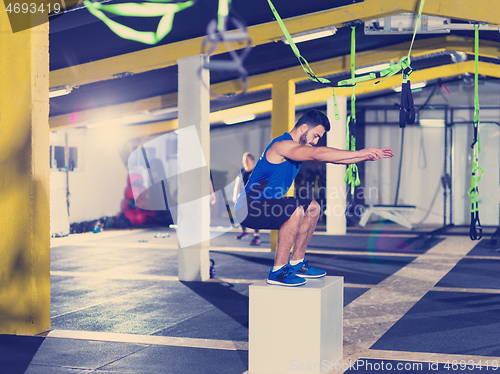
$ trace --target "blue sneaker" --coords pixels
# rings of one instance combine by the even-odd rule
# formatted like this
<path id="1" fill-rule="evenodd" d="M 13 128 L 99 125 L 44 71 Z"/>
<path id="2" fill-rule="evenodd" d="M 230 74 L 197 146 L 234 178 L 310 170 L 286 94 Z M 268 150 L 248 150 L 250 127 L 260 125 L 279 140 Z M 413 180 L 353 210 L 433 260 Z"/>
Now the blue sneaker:
<path id="1" fill-rule="evenodd" d="M 305 284 L 306 280 L 295 275 L 293 270 L 290 264 L 287 264 L 277 271 L 273 272 L 271 267 L 267 281 L 268 284 L 287 286 L 299 286 Z"/>
<path id="2" fill-rule="evenodd" d="M 294 272 L 296 276 L 304 278 L 318 278 L 322 277 L 326 275 L 326 271 L 314 268 L 312 265 L 310 265 L 308 261 L 304 258 L 304 260 L 300 263 L 294 266 L 290 265 Z"/>

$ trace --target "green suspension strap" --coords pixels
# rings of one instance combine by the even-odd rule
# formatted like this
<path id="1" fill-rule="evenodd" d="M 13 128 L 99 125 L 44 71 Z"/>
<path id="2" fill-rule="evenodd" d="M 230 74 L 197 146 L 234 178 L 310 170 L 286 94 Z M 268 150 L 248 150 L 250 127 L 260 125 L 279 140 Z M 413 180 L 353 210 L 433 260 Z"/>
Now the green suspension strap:
<path id="1" fill-rule="evenodd" d="M 106 5 L 88 0 L 84 0 L 84 4 L 90 13 L 102 21 L 114 32 L 119 36 L 123 38 L 147 44 L 155 44 L 162 40 L 171 30 L 175 14 L 195 4 L 197 0 L 180 1 L 176 0 L 150 0 L 144 3 L 126 3 Z M 210 22 L 207 27 L 207 35 L 203 42 L 201 53 L 211 55 L 218 47 L 220 43 L 224 43 L 227 50 L 233 60 L 216 61 L 212 60 L 205 64 L 204 68 L 216 71 L 238 73 L 239 78 L 242 82 L 242 90 L 238 94 L 220 95 L 211 91 L 212 95 L 221 98 L 232 98 L 245 93 L 248 87 L 248 74 L 243 65 L 244 60 L 252 49 L 251 40 L 247 32 L 244 22 L 234 17 L 229 18 L 231 0 L 219 0 L 218 17 Z M 135 17 L 161 17 L 156 31 L 150 32 L 138 31 L 110 19 L 104 12 L 120 16 Z M 235 42 L 245 45 L 238 54 L 230 44 Z M 232 22 L 235 30 L 227 32 L 228 19 Z"/>
<path id="2" fill-rule="evenodd" d="M 355 93 L 355 87 L 353 85 L 351 99 L 351 114 L 347 117 L 346 136 L 346 149 L 352 151 L 356 151 L 356 137 L 355 133 L 356 121 L 356 111 L 355 104 L 356 100 Z M 350 186 L 351 196 L 354 196 L 355 187 L 360 185 L 360 182 L 357 164 L 348 164 L 344 181 Z M 355 26 L 351 26 L 352 29 L 351 34 L 351 77 L 355 79 Z"/>
<path id="3" fill-rule="evenodd" d="M 227 19 L 229 15 L 229 8 L 231 1 L 232 0 L 226 0 L 224 1 L 219 1 L 218 8 L 218 14 L 217 31 L 222 32 L 226 31 L 227 21 Z"/>
<path id="4" fill-rule="evenodd" d="M 357 85 L 357 84 L 375 79 L 380 79 L 374 83 L 374 85 L 383 81 L 400 72 L 403 72 L 403 83 L 407 82 L 409 85 L 409 75 L 412 71 L 411 66 L 411 59 L 410 57 L 412 48 L 416 35 L 421 16 L 425 2 L 425 0 L 421 0 L 416 22 L 416 25 L 410 47 L 407 56 L 402 57 L 397 63 L 391 63 L 388 68 L 379 72 L 373 72 L 357 77 L 351 75 L 351 79 L 344 80 L 338 82 L 338 86 L 342 86 Z"/>
<path id="5" fill-rule="evenodd" d="M 411 66 L 411 52 L 421 18 L 425 0 L 421 0 L 413 36 L 407 56 L 402 57 L 399 62 L 390 64 L 389 68 L 379 72 L 373 72 L 356 77 L 355 70 L 355 26 L 351 26 L 351 78 L 346 80 L 339 81 L 336 85 L 324 78 L 320 78 L 315 75 L 307 61 L 300 53 L 285 25 L 271 1 L 272 0 L 268 0 L 269 5 L 284 35 L 307 76 L 312 80 L 321 84 L 333 87 L 352 86 L 353 90 L 351 97 L 351 115 L 347 117 L 346 134 L 346 149 L 353 151 L 356 149 L 355 127 L 356 123 L 355 94 L 355 86 L 361 83 L 376 79 L 380 79 L 374 83 L 374 85 L 402 71 L 402 92 L 400 112 L 400 127 L 404 128 L 406 124 L 412 124 L 415 120 L 415 112 L 409 77 L 412 71 Z M 358 168 L 356 164 L 352 164 L 347 166 L 345 181 L 350 187 L 352 197 L 355 191 L 355 187 L 360 185 Z M 334 88 L 333 92 L 335 119 L 339 119 L 338 108 Z"/>
<path id="6" fill-rule="evenodd" d="M 367 74 L 345 80 L 340 81 L 336 84 L 340 87 L 343 86 L 348 86 L 357 85 L 360 83 L 376 79 L 381 79 L 374 83 L 374 85 L 379 83 L 388 78 L 398 73 L 408 67 L 409 67 L 409 63 L 405 55 L 399 62 L 390 64 L 389 68 L 386 69 L 379 72 L 371 72 Z"/>
<path id="7" fill-rule="evenodd" d="M 148 44 L 156 44 L 166 36 L 171 31 L 174 15 L 178 12 L 187 8 L 193 5 L 195 1 L 176 2 L 165 0 L 150 0 L 153 2 L 143 3 L 127 3 L 104 5 L 100 3 L 84 0 L 84 5 L 89 11 L 89 12 L 102 21 L 114 32 L 119 36 L 123 38 Z M 121 16 L 136 17 L 161 17 L 156 32 L 151 32 L 138 31 L 121 24 L 109 18 L 104 12 Z"/>
<path id="8" fill-rule="evenodd" d="M 410 82 L 408 77 L 412 70 L 410 65 L 411 61 L 410 56 L 412 48 L 416 35 L 418 27 L 421 17 L 425 0 L 421 0 L 415 28 L 413 35 L 412 41 L 407 56 L 402 57 L 397 63 L 391 63 L 388 68 L 379 72 L 371 72 L 367 74 L 356 77 L 352 74 L 350 79 L 344 80 L 338 82 L 338 86 L 344 86 L 357 85 L 357 84 L 375 79 L 380 79 L 374 83 L 374 85 L 379 83 L 402 71 L 403 73 L 403 82 Z M 404 76 L 406 71 L 406 81 Z"/>
<path id="9" fill-rule="evenodd" d="M 332 87 L 333 95 L 334 109 L 335 119 L 338 120 L 340 119 L 338 105 L 336 100 L 334 86 L 328 79 L 324 78 L 317 77 L 308 63 L 306 59 L 302 57 L 296 45 L 293 41 L 285 25 L 277 11 L 271 1 L 272 0 L 268 0 L 268 3 L 279 25 L 293 52 L 299 61 L 304 71 L 309 78 L 310 79 L 315 82 Z"/>
<path id="10" fill-rule="evenodd" d="M 293 52 L 299 61 L 304 71 L 309 78 L 314 81 L 321 84 L 332 87 L 337 87 L 354 86 L 360 83 L 376 79 L 380 79 L 373 84 L 375 85 L 400 72 L 406 72 L 406 80 L 409 84 L 409 79 L 408 77 L 411 72 L 410 61 L 410 54 L 417 30 L 425 0 L 421 0 L 417 21 L 417 26 L 415 29 L 413 37 L 408 55 L 401 58 L 399 62 L 395 63 L 391 63 L 389 68 L 379 72 L 372 72 L 358 77 L 351 75 L 350 79 L 340 81 L 336 84 L 334 84 L 326 78 L 317 77 L 312 70 L 307 61 L 301 54 L 291 37 L 285 25 L 271 1 L 272 0 L 268 0 L 269 5 L 279 25 Z M 338 121 L 339 118 L 337 101 L 336 101 L 334 88 L 333 93 L 335 117 Z"/>
<path id="11" fill-rule="evenodd" d="M 482 229 L 479 218 L 479 198 L 478 185 L 485 171 L 479 166 L 479 153 L 481 152 L 479 130 L 480 119 L 479 116 L 479 106 L 478 83 L 478 63 L 479 35 L 478 26 L 476 23 L 475 28 L 475 94 L 474 129 L 474 133 L 473 142 L 471 146 L 473 150 L 472 170 L 471 185 L 468 191 L 468 194 L 471 200 L 471 212 L 470 235 L 471 240 L 480 240 L 482 237 Z"/>

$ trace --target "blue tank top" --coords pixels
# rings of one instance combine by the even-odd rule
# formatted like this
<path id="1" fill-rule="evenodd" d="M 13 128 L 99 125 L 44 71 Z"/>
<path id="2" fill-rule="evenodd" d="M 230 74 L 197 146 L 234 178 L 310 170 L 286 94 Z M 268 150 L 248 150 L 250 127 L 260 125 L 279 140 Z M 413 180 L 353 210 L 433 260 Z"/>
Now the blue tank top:
<path id="1" fill-rule="evenodd" d="M 279 199 L 283 197 L 289 189 L 300 169 L 302 162 L 295 161 L 287 159 L 283 162 L 278 164 L 270 163 L 267 159 L 266 155 L 268 150 L 275 142 L 285 140 L 294 140 L 290 134 L 285 132 L 284 134 L 274 139 L 266 148 L 256 164 L 244 189 L 240 194 L 235 205 L 235 210 L 239 209 L 243 204 L 244 198 L 251 199 Z"/>

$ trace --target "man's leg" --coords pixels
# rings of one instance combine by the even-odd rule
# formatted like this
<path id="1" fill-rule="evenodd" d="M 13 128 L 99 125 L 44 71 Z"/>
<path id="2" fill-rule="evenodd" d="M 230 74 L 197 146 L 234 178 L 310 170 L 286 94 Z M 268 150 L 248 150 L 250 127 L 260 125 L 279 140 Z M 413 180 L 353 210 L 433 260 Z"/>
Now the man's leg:
<path id="1" fill-rule="evenodd" d="M 260 237 L 259 230 L 255 228 L 254 233 L 252 240 L 250 241 L 250 245 L 254 245 L 256 246 L 260 245 L 261 239 L 260 241 Z"/>
<path id="2" fill-rule="evenodd" d="M 313 200 L 310 204 L 305 213 L 297 234 L 291 258 L 292 261 L 300 260 L 304 258 L 307 246 L 311 239 L 316 227 L 317 222 L 319 218 L 320 210 L 320 206 L 317 202 Z"/>
<path id="3" fill-rule="evenodd" d="M 291 267 L 295 275 L 302 278 L 320 278 L 326 275 L 326 271 L 314 268 L 305 258 L 306 249 L 313 234 L 319 217 L 320 207 L 318 203 L 314 201 L 312 201 L 306 210 L 303 221 L 299 228 L 290 262 Z"/>
<path id="4" fill-rule="evenodd" d="M 278 232 L 277 241 L 277 246 L 274 266 L 282 266 L 288 263 L 289 254 L 292 247 L 296 241 L 299 231 L 299 230 L 303 223 L 304 219 L 304 210 L 302 206 L 298 206 L 295 210 L 291 217 L 284 223 L 283 223 Z"/>

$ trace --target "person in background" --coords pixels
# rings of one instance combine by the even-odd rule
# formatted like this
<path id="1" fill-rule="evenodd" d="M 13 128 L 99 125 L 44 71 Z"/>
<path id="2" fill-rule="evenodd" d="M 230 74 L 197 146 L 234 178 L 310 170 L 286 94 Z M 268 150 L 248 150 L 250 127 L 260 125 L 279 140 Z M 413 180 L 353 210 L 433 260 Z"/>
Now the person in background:
<path id="1" fill-rule="evenodd" d="M 243 189 L 248 181 L 254 167 L 255 160 L 255 156 L 249 152 L 245 152 L 242 158 L 243 169 L 241 169 L 240 174 L 236 179 L 233 197 L 233 201 L 235 204 L 239 194 Z M 250 245 L 259 245 L 261 241 L 258 229 L 254 230 L 254 235 L 251 241 L 250 240 Z M 241 225 L 242 232 L 234 238 L 240 240 L 248 235 L 248 233 L 245 226 Z"/>
<path id="2" fill-rule="evenodd" d="M 211 181 L 210 187 L 211 191 L 210 200 L 211 205 L 212 205 L 216 204 L 217 200 L 216 195 L 214 189 L 214 187 L 212 173 L 210 170 L 210 183 Z"/>

